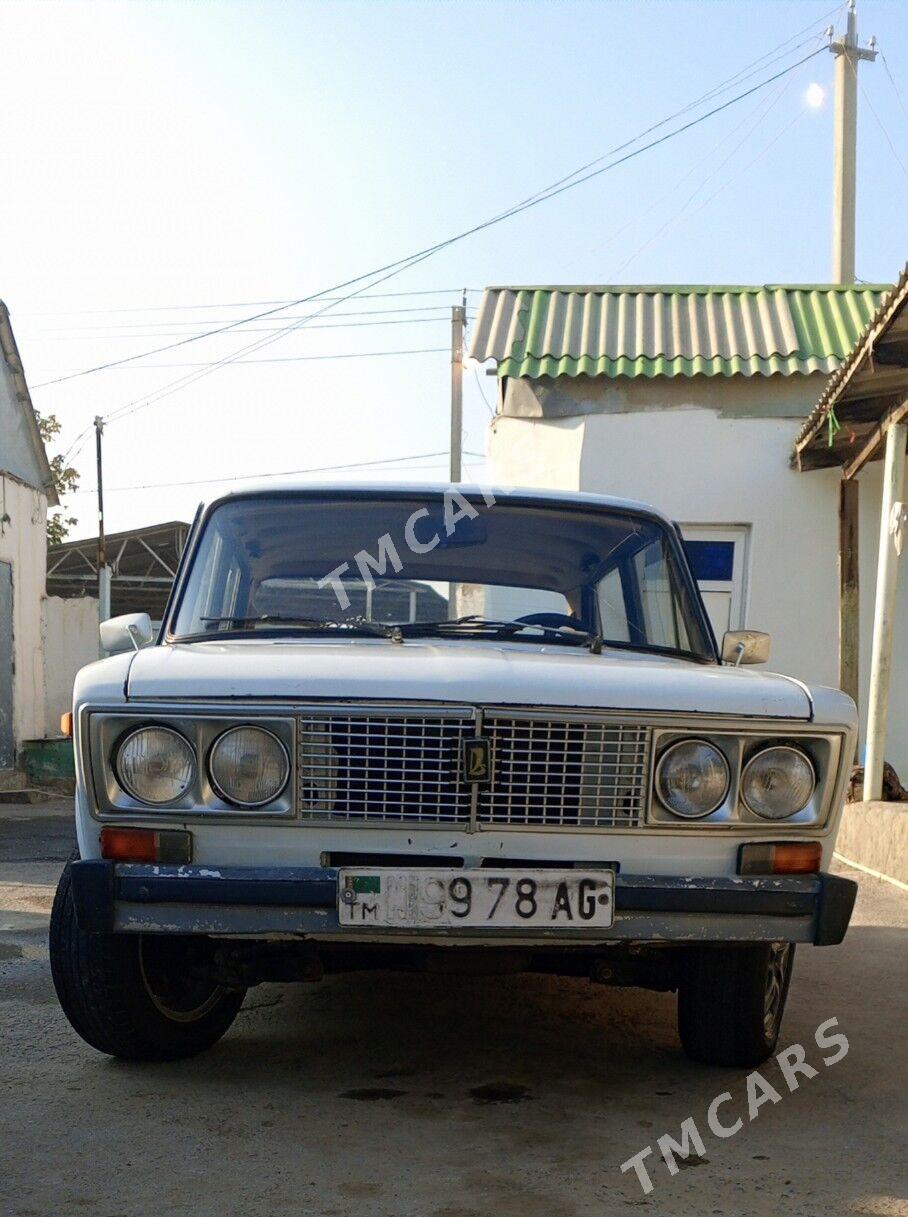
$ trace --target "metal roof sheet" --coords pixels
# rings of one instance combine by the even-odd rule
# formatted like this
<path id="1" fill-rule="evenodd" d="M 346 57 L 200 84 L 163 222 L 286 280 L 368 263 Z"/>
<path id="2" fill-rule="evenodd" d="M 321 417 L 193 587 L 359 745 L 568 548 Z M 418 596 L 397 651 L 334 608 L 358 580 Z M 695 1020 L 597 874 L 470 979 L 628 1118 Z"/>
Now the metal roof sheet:
<path id="1" fill-rule="evenodd" d="M 479 361 L 496 360 L 499 376 L 530 378 L 585 375 L 610 377 L 715 376 L 829 373 L 838 368 L 875 312 L 889 287 L 877 285 L 847 287 L 823 285 L 707 286 L 605 286 L 493 287 L 486 289 L 475 325 L 470 354 Z"/>

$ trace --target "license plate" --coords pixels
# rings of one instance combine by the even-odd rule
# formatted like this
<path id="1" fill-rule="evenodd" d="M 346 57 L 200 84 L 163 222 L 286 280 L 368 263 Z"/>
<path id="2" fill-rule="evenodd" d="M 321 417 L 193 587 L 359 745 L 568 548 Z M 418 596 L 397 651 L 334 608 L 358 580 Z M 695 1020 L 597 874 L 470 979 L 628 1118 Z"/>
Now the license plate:
<path id="1" fill-rule="evenodd" d="M 396 871 L 346 867 L 338 872 L 338 917 L 342 926 L 409 928 L 602 928 L 612 926 L 614 905 L 614 873 L 610 871 L 503 870 L 427 869 Z"/>

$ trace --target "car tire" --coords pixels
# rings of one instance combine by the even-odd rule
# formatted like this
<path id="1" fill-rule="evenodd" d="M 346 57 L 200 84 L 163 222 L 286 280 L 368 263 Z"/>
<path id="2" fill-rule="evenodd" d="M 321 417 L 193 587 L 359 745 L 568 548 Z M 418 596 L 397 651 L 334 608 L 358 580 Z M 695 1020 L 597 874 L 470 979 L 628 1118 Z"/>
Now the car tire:
<path id="1" fill-rule="evenodd" d="M 682 969 L 678 992 L 678 1022 L 681 1041 L 686 1054 L 695 1061 L 718 1066 L 757 1066 L 772 1054 L 778 1039 L 793 969 L 794 945 L 787 943 L 759 943 L 728 947 L 697 947 L 689 949 Z"/>
<path id="2" fill-rule="evenodd" d="M 80 931 L 76 920 L 69 862 L 58 884 L 50 922 L 49 949 L 52 978 L 61 1007 L 74 1030 L 92 1047 L 111 1056 L 134 1061 L 165 1061 L 193 1056 L 211 1047 L 226 1033 L 242 1005 L 246 990 L 226 989 L 201 976 L 196 966 L 212 949 L 207 939 L 187 936 L 98 933 Z"/>

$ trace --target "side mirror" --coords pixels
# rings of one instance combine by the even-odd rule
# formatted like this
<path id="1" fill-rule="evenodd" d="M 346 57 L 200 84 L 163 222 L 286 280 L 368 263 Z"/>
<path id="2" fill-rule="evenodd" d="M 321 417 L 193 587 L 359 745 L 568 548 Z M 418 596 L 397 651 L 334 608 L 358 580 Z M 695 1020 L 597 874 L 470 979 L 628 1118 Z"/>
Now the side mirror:
<path id="1" fill-rule="evenodd" d="M 149 613 L 133 613 L 110 618 L 100 624 L 100 638 L 103 649 L 110 654 L 117 653 L 131 649 L 139 650 L 153 641 L 153 630 Z"/>
<path id="2" fill-rule="evenodd" d="M 771 650 L 771 636 L 765 632 L 746 630 L 725 632 L 723 639 L 721 653 L 722 661 L 733 665 L 766 663 L 769 659 Z"/>

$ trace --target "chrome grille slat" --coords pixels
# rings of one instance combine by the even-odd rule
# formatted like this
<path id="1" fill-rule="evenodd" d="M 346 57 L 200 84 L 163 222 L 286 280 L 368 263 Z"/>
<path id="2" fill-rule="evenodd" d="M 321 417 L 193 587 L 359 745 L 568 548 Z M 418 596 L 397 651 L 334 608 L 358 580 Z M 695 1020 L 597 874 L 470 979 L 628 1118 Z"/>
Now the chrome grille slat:
<path id="1" fill-rule="evenodd" d="M 354 823 L 411 823 L 470 826 L 474 789 L 462 776 L 461 755 L 463 741 L 476 734 L 477 714 L 482 714 L 481 735 L 489 741 L 493 781 L 477 792 L 475 813 L 478 827 L 573 828 L 633 827 L 643 822 L 648 789 L 651 728 L 642 724 L 584 720 L 579 713 L 476 711 L 470 709 L 375 711 L 359 707 L 350 711 L 308 712 L 297 717 L 297 787 L 299 815 L 304 819 Z"/>

